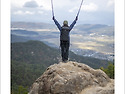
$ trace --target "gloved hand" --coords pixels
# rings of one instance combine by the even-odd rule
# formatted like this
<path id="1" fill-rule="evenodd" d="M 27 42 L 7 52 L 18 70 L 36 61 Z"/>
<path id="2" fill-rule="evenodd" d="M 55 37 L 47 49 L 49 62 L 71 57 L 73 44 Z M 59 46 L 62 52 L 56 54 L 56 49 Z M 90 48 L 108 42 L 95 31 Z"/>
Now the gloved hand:
<path id="1" fill-rule="evenodd" d="M 54 15 L 52 19 L 54 20 L 55 19 Z"/>
<path id="2" fill-rule="evenodd" d="M 75 20 L 78 20 L 78 16 L 77 15 Z"/>

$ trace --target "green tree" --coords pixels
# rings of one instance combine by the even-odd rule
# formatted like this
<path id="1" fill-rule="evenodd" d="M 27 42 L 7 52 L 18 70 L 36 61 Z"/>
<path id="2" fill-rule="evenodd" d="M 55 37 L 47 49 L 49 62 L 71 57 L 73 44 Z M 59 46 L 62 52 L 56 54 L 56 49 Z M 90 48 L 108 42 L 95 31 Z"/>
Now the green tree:
<path id="1" fill-rule="evenodd" d="M 21 85 L 17 86 L 16 84 L 15 87 L 13 87 L 12 91 L 11 89 L 11 94 L 28 94 L 28 87 L 24 87 Z"/>
<path id="2" fill-rule="evenodd" d="M 104 71 L 110 78 L 114 79 L 114 64 L 110 63 L 109 64 L 107 67 L 108 68 L 105 68 L 101 67 L 100 69 Z"/>

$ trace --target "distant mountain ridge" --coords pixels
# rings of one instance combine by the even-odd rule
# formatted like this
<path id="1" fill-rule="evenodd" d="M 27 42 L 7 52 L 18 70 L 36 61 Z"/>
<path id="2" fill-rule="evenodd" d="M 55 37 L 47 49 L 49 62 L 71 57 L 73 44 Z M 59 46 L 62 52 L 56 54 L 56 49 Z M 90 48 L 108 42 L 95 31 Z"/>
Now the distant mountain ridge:
<path id="1" fill-rule="evenodd" d="M 11 32 L 12 34 L 25 35 L 38 35 L 38 33 L 37 32 L 24 30 L 19 29 L 17 30 L 12 30 Z"/>
<path id="2" fill-rule="evenodd" d="M 82 24 L 84 25 L 80 25 L 76 26 L 76 29 L 79 29 L 77 30 L 82 31 L 88 34 L 95 33 L 99 34 L 100 35 L 114 36 L 114 26 L 103 25 L 99 24 Z"/>
<path id="3" fill-rule="evenodd" d="M 108 26 L 107 25 L 97 24 L 81 24 L 83 25 L 78 25 L 77 28 L 80 28 L 81 26 L 81 29 L 88 30 L 99 28 L 103 28 Z M 83 26 L 84 26 L 84 27 L 83 28 Z"/>
<path id="4" fill-rule="evenodd" d="M 70 33 L 70 35 L 71 45 L 70 50 L 79 55 L 90 57 L 92 57 L 107 60 L 113 61 L 114 59 L 114 26 L 103 25 L 99 24 L 82 24 L 80 25 L 76 25 Z M 22 38 L 23 42 L 25 38 L 26 39 L 31 40 L 37 40 L 45 42 L 49 46 L 58 48 L 59 46 L 59 39 L 60 33 L 56 26 L 53 24 L 44 23 L 40 23 L 22 22 L 12 22 L 11 25 L 11 34 L 13 34 L 13 35 L 12 40 L 16 42 L 17 42 L 17 41 L 18 36 L 24 38 L 23 40 Z M 18 42 L 22 42 L 20 38 Z M 17 40 L 16 40 L 13 37 L 16 37 Z"/>
<path id="5" fill-rule="evenodd" d="M 41 21 L 41 23 L 29 22 L 11 22 L 11 28 L 17 28 L 30 29 L 53 29 L 55 26 L 51 24 L 46 23 L 42 23 Z"/>
<path id="6" fill-rule="evenodd" d="M 31 40 L 31 39 L 26 37 L 14 35 L 15 34 L 11 34 L 11 43 L 18 42 L 25 42 Z"/>

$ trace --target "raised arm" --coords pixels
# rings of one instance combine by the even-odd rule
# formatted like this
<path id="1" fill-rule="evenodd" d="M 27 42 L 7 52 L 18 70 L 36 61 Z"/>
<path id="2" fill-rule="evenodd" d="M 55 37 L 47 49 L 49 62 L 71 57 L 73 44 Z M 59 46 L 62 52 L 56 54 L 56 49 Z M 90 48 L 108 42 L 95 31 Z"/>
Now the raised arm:
<path id="1" fill-rule="evenodd" d="M 76 22 L 78 19 L 77 15 L 76 18 L 70 26 L 70 30 L 72 30 L 72 29 L 76 23 Z"/>
<path id="2" fill-rule="evenodd" d="M 61 26 L 55 18 L 53 15 L 53 19 L 59 30 L 61 31 Z"/>

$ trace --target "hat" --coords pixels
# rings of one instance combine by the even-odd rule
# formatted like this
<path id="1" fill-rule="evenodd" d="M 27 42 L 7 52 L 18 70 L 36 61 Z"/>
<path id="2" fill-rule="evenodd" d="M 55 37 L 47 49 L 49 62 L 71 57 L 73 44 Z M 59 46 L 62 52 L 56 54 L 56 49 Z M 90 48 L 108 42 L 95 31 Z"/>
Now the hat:
<path id="1" fill-rule="evenodd" d="M 66 20 L 64 20 L 63 24 L 66 25 L 68 25 L 68 21 Z"/>

